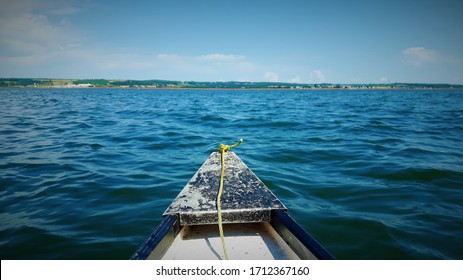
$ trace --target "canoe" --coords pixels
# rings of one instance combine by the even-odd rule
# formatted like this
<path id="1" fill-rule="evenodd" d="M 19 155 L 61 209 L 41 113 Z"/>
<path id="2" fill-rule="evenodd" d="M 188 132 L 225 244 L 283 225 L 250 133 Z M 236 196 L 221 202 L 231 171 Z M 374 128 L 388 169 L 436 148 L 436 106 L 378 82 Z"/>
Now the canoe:
<path id="1" fill-rule="evenodd" d="M 221 214 L 223 226 L 223 236 L 229 259 L 247 260 L 290 259 L 335 259 L 332 255 L 316 240 L 290 216 L 286 207 L 234 152 L 228 152 L 224 155 L 225 170 L 221 203 Z M 217 196 L 221 170 L 221 153 L 213 152 L 178 195 L 167 208 L 160 223 L 149 237 L 132 256 L 131 259 L 184 260 L 209 260 L 224 259 L 224 252 L 218 227 Z"/>

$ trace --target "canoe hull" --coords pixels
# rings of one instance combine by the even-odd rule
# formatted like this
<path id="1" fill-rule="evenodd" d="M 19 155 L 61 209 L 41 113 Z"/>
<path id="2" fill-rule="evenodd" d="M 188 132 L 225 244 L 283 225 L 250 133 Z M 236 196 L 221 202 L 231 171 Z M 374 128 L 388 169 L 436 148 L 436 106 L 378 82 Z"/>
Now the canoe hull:
<path id="1" fill-rule="evenodd" d="M 287 213 L 287 208 L 235 153 L 229 152 L 224 155 L 224 161 L 226 165 L 222 201 L 222 218 L 224 226 L 224 237 L 230 259 L 333 259 L 332 255 L 326 250 Z M 217 222 L 218 216 L 216 198 L 219 186 L 219 179 L 221 171 L 221 155 L 215 151 L 203 164 L 164 212 L 164 219 L 143 245 L 133 254 L 132 259 L 222 259 L 223 255 Z"/>

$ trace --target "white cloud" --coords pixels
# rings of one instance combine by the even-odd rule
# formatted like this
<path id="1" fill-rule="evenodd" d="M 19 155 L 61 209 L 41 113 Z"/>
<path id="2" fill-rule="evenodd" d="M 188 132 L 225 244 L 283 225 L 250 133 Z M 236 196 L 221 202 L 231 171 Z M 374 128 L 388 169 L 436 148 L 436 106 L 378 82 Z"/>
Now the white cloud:
<path id="1" fill-rule="evenodd" d="M 439 56 L 437 52 L 433 50 L 424 48 L 425 47 L 411 47 L 404 50 L 403 49 L 403 54 L 405 57 L 405 62 L 411 64 L 419 66 L 424 64 L 433 63 L 437 62 L 439 60 Z"/>
<path id="2" fill-rule="evenodd" d="M 173 62 L 177 62 L 181 60 L 182 60 L 182 56 L 175 54 L 160 54 L 156 55 L 156 58 L 163 61 Z"/>
<path id="3" fill-rule="evenodd" d="M 19 12 L 27 12 L 39 6 L 41 6 L 40 5 L 39 1 L 33 0 L 18 0 L 14 1 L 8 0 L 0 0 L 0 15 L 5 16 L 10 16 L 18 13 Z"/>
<path id="4" fill-rule="evenodd" d="M 202 55 L 195 57 L 197 60 L 203 61 L 220 62 L 233 62 L 245 60 L 247 58 L 246 57 L 242 55 L 226 54 L 214 53 L 212 54 L 208 54 Z"/>
<path id="5" fill-rule="evenodd" d="M 278 82 L 279 80 L 279 75 L 277 73 L 273 72 L 266 72 L 264 75 L 264 80 L 268 82 Z"/>
<path id="6" fill-rule="evenodd" d="M 324 83 L 326 80 L 325 75 L 322 70 L 313 70 L 310 74 L 310 81 L 313 83 Z"/>
<path id="7" fill-rule="evenodd" d="M 264 71 L 262 66 L 256 64 L 248 59 L 245 55 L 215 52 L 192 55 L 186 55 L 182 53 L 157 52 L 153 53 L 137 47 L 128 48 L 115 45 L 105 45 L 103 41 L 93 41 L 85 35 L 85 30 L 80 30 L 80 26 L 73 25 L 73 20 L 77 17 L 76 13 L 84 13 L 89 4 L 81 1 L 41 0 L 0 0 L 0 76 L 15 77 L 96 78 L 162 79 L 183 80 L 206 80 L 210 81 L 225 80 L 248 80 L 252 81 L 261 80 L 261 75 Z"/>
<path id="8" fill-rule="evenodd" d="M 72 6 L 62 6 L 64 7 L 60 7 L 50 10 L 50 14 L 61 16 L 65 16 L 74 14 L 80 12 L 80 9 Z"/>
<path id="9" fill-rule="evenodd" d="M 2 9 L 5 8 L 9 13 L 3 11 L 0 15 L 0 51 L 2 55 L 1 59 L 10 60 L 16 59 L 23 63 L 29 63 L 40 62 L 57 56 L 69 54 L 68 51 L 76 48 L 82 44 L 85 40 L 85 36 L 76 30 L 69 21 L 63 18 L 58 22 L 52 22 L 47 14 L 33 11 L 39 5 L 33 1 L 11 1 L 7 4 L 2 4 Z M 61 14 L 77 13 L 77 9 L 69 7 L 59 7 L 56 12 Z M 48 14 L 53 13 L 47 10 Z"/>
<path id="10" fill-rule="evenodd" d="M 302 83 L 302 80 L 300 76 L 299 75 L 297 76 L 293 78 L 292 78 L 290 82 L 293 83 Z"/>
<path id="11" fill-rule="evenodd" d="M 388 81 L 388 78 L 386 77 L 380 77 L 379 80 L 379 82 L 384 83 Z"/>

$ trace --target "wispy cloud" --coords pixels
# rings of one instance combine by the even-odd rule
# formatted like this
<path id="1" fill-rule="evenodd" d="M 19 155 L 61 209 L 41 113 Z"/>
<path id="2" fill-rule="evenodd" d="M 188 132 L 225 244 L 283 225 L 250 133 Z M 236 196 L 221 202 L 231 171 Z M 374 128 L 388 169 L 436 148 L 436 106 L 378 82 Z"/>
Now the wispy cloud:
<path id="1" fill-rule="evenodd" d="M 423 47 L 411 47 L 403 50 L 403 54 L 405 58 L 405 62 L 413 65 L 420 66 L 424 64 L 434 63 L 439 61 L 440 60 L 440 56 L 439 55 L 436 51 L 431 49 L 427 49 Z"/>
<path id="2" fill-rule="evenodd" d="M 158 60 L 170 62 L 178 62 L 183 59 L 182 56 L 181 56 L 177 54 L 157 54 L 156 57 Z"/>
<path id="3" fill-rule="evenodd" d="M 289 81 L 292 83 L 302 83 L 302 80 L 300 76 L 298 75 L 296 76 Z"/>
<path id="4" fill-rule="evenodd" d="M 322 83 L 326 81 L 326 78 L 324 72 L 321 70 L 313 70 L 310 74 L 310 82 L 315 83 Z"/>
<path id="5" fill-rule="evenodd" d="M 51 10 L 50 9 L 50 14 L 61 16 L 65 16 L 75 14 L 81 11 L 80 10 L 80 9 L 76 7 L 72 6 L 61 6 L 63 7 L 58 7 Z"/>
<path id="6" fill-rule="evenodd" d="M 35 11 L 35 9 L 43 8 L 34 1 L 21 0 L 17 1 L 6 1 L 6 3 L 2 0 L 0 18 L 0 59 L 10 61 L 17 59 L 19 63 L 32 64 L 42 62 L 47 59 L 59 56 L 67 55 L 69 50 L 74 49 L 79 46 L 85 40 L 85 36 L 74 28 L 70 22 L 63 18 L 59 21 L 54 22 L 50 20 L 49 15 L 54 13 L 50 10 L 43 12 Z M 74 13 L 78 10 L 70 6 L 63 6 L 57 5 L 56 15 Z M 43 4 L 54 1 L 39 2 Z"/>
<path id="7" fill-rule="evenodd" d="M 203 77 L 209 77 L 208 80 L 253 80 L 255 74 L 258 68 L 255 64 L 244 55 L 217 53 L 213 53 L 209 54 L 204 54 L 195 56 L 188 59 L 187 67 L 189 72 L 194 73 Z"/>
<path id="8" fill-rule="evenodd" d="M 146 69 L 153 66 L 153 57 L 140 56 L 134 52 L 121 51 L 116 49 L 111 50 L 92 47 L 86 45 L 87 39 L 83 32 L 72 24 L 72 18 L 66 18 L 80 11 L 79 7 L 74 7 L 69 3 L 79 3 L 77 2 L 49 0 L 40 1 L 28 0 L 8 1 L 0 0 L 1 5 L 0 20 L 0 76 L 33 77 L 43 77 L 47 76 L 67 78 L 72 77 L 76 78 L 106 76 L 101 74 L 124 69 Z M 122 74 L 117 76 L 123 78 Z"/>
<path id="9" fill-rule="evenodd" d="M 378 82 L 385 83 L 388 81 L 388 78 L 384 76 L 382 78 L 381 76 L 378 80 L 380 81 Z"/>
<path id="10" fill-rule="evenodd" d="M 278 73 L 272 72 L 266 72 L 264 75 L 264 80 L 268 82 L 277 82 L 279 81 L 279 77 Z"/>
<path id="11" fill-rule="evenodd" d="M 213 53 L 214 54 L 209 54 L 201 55 L 196 57 L 197 60 L 205 61 L 218 62 L 231 62 L 242 61 L 246 59 L 246 56 L 242 55 L 227 54 Z"/>

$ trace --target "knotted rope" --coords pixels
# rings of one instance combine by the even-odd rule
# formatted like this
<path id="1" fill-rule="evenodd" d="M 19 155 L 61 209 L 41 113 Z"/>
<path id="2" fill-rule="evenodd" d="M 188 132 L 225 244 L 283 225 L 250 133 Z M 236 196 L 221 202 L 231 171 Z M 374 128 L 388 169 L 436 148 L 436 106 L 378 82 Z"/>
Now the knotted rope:
<path id="1" fill-rule="evenodd" d="M 221 174 L 220 178 L 219 189 L 217 197 L 218 222 L 219 230 L 222 244 L 223 248 L 224 254 L 225 259 L 228 260 L 228 256 L 225 244 L 222 224 L 221 205 L 221 199 L 223 188 L 224 175 L 225 167 L 225 154 L 226 152 L 242 143 L 243 139 L 240 139 L 238 142 L 232 145 L 228 145 L 220 144 L 218 149 L 221 154 Z"/>

